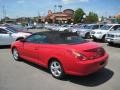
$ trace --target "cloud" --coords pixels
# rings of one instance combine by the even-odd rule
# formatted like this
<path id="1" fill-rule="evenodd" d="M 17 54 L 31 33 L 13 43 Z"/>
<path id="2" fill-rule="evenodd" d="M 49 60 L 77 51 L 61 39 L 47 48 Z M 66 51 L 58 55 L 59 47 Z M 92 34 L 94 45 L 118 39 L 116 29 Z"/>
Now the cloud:
<path id="1" fill-rule="evenodd" d="M 18 5 L 19 4 L 22 4 L 26 2 L 23 0 L 17 0 Z"/>
<path id="2" fill-rule="evenodd" d="M 61 0 L 64 2 L 62 3 L 68 4 L 68 3 L 81 2 L 88 2 L 90 0 Z"/>

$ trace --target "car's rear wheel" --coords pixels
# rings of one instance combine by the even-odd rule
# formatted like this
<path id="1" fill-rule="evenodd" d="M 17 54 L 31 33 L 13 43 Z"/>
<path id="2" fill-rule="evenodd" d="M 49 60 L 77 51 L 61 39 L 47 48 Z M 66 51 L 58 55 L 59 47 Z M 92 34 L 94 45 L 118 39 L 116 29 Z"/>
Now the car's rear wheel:
<path id="1" fill-rule="evenodd" d="M 113 46 L 114 43 L 110 42 L 109 43 L 108 42 L 109 46 Z"/>
<path id="2" fill-rule="evenodd" d="M 18 50 L 15 48 L 13 48 L 12 51 L 13 56 L 14 60 L 19 61 L 21 60 L 19 54 Z"/>
<path id="3" fill-rule="evenodd" d="M 63 79 L 65 74 L 64 73 L 63 67 L 62 67 L 61 63 L 56 60 L 52 60 L 54 61 L 51 61 L 49 65 L 49 69 L 53 77 L 57 78 L 58 79 Z"/>

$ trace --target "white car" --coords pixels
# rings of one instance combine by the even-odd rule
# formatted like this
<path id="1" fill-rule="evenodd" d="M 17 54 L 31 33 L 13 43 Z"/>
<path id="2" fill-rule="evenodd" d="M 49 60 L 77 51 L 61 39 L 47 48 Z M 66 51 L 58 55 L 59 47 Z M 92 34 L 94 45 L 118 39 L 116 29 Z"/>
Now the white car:
<path id="1" fill-rule="evenodd" d="M 78 31 L 78 34 L 83 37 L 89 39 L 90 37 L 90 32 L 93 30 L 98 29 L 103 25 L 95 24 L 89 24 L 87 25 L 82 29 Z"/>
<path id="2" fill-rule="evenodd" d="M 82 28 L 83 30 L 86 25 L 87 24 L 81 24 L 83 25 L 76 25 L 70 28 L 69 29 L 70 32 L 79 32 Z"/>
<path id="3" fill-rule="evenodd" d="M 99 40 L 103 40 L 101 41 L 105 42 L 105 38 L 106 34 L 110 31 L 114 31 L 118 28 L 120 27 L 120 24 L 107 24 L 101 27 L 101 28 L 96 30 L 92 30 L 90 34 L 94 41 Z"/>
<path id="4" fill-rule="evenodd" d="M 0 27 L 0 45 L 9 45 L 13 42 L 27 37 L 27 36 L 32 35 L 30 33 L 20 32 L 18 32 L 7 27 L 1 26 Z"/>
<path id="5" fill-rule="evenodd" d="M 111 31 L 107 33 L 105 38 L 107 42 L 109 45 L 116 44 L 120 44 L 120 27 L 115 31 Z"/>
<path id="6" fill-rule="evenodd" d="M 67 25 L 63 25 L 59 27 L 58 26 L 58 31 L 65 31 L 69 29 L 70 27 Z"/>

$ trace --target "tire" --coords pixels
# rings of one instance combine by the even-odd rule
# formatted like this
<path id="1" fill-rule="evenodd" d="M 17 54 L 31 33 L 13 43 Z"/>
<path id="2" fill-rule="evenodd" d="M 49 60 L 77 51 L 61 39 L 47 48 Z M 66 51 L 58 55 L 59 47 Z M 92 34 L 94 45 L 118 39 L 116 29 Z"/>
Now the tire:
<path id="1" fill-rule="evenodd" d="M 68 32 L 68 30 L 66 29 L 63 31 Z"/>
<path id="2" fill-rule="evenodd" d="M 12 49 L 12 54 L 15 61 L 20 61 L 21 59 L 19 55 L 19 53 L 17 49 L 15 48 Z"/>
<path id="3" fill-rule="evenodd" d="M 95 38 L 93 38 L 93 41 L 97 42 L 97 39 Z"/>
<path id="4" fill-rule="evenodd" d="M 64 72 L 64 70 L 61 64 L 61 63 L 56 60 L 54 60 L 50 62 L 49 67 L 50 72 L 54 78 L 61 79 L 63 79 L 65 75 Z"/>
<path id="5" fill-rule="evenodd" d="M 113 46 L 115 44 L 111 42 L 108 43 L 109 46 Z"/>
<path id="6" fill-rule="evenodd" d="M 90 39 L 90 34 L 88 33 L 86 33 L 85 37 L 86 39 Z"/>
<path id="7" fill-rule="evenodd" d="M 102 42 L 105 42 L 105 34 L 102 38 Z"/>
<path id="8" fill-rule="evenodd" d="M 17 39 L 15 40 L 17 41 L 25 38 L 19 38 Z"/>

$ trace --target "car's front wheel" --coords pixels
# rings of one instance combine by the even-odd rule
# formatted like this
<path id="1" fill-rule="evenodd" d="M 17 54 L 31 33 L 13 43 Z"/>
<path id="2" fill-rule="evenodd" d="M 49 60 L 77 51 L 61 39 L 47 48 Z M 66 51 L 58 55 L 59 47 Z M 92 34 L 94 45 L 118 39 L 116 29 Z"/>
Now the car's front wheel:
<path id="1" fill-rule="evenodd" d="M 21 60 L 19 54 L 18 50 L 15 48 L 12 49 L 13 58 L 17 61 Z"/>
<path id="2" fill-rule="evenodd" d="M 86 33 L 85 37 L 86 39 L 90 39 L 90 33 Z"/>
<path id="3" fill-rule="evenodd" d="M 54 77 L 58 79 L 63 79 L 65 74 L 64 73 L 63 67 L 62 67 L 61 63 L 56 60 L 55 60 L 51 61 L 51 62 L 49 66 L 49 69 L 53 77 Z"/>

